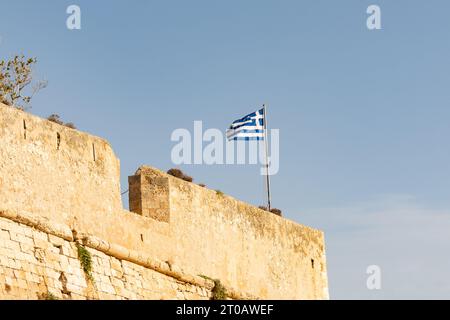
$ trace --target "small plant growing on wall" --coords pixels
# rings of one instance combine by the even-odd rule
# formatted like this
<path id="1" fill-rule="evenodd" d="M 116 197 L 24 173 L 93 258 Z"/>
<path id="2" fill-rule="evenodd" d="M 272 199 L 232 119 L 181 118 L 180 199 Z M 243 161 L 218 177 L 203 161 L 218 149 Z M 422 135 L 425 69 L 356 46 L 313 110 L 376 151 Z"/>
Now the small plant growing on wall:
<path id="1" fill-rule="evenodd" d="M 39 91 L 47 86 L 47 81 L 38 81 L 33 84 L 33 75 L 32 70 L 37 61 L 36 58 L 27 58 L 23 55 L 16 55 L 15 57 L 9 60 L 0 60 L 0 101 L 5 104 L 23 110 L 31 108 L 31 104 L 30 103 L 34 95 Z M 31 90 L 26 90 L 30 87 L 31 85 Z"/>
<path id="2" fill-rule="evenodd" d="M 223 300 L 227 299 L 227 294 L 226 289 L 223 285 L 220 280 L 216 279 L 213 280 L 215 285 L 212 291 L 212 300 Z"/>
<path id="3" fill-rule="evenodd" d="M 281 217 L 282 215 L 282 211 L 279 209 L 275 208 L 271 208 L 270 212 L 266 206 L 259 206 L 259 209 L 261 209 L 272 213 Z"/>
<path id="4" fill-rule="evenodd" d="M 66 123 L 64 125 L 69 128 L 73 129 L 77 129 L 74 123 L 70 122 Z"/>
<path id="5" fill-rule="evenodd" d="M 48 291 L 49 292 L 39 294 L 38 297 L 39 300 L 59 300 L 58 297 L 57 297 L 52 293 Z"/>
<path id="6" fill-rule="evenodd" d="M 167 170 L 167 174 L 171 175 L 178 178 L 188 182 L 193 182 L 193 178 L 183 173 L 180 169 L 174 168 Z"/>
<path id="7" fill-rule="evenodd" d="M 90 252 L 82 245 L 78 243 L 77 244 L 78 258 L 80 262 L 82 268 L 86 275 L 88 279 L 92 281 L 93 280 L 92 273 L 92 258 Z"/>
<path id="8" fill-rule="evenodd" d="M 198 275 L 201 277 L 207 280 L 213 281 L 214 282 L 214 286 L 212 290 L 212 293 L 211 300 L 226 300 L 228 297 L 225 286 L 223 286 L 223 285 L 219 279 L 213 279 L 207 276 L 203 275 Z"/>
<path id="9" fill-rule="evenodd" d="M 48 120 L 55 123 L 68 127 L 72 129 L 76 129 L 76 127 L 73 123 L 69 122 L 70 123 L 65 123 L 61 120 L 59 115 L 57 114 L 52 114 L 46 119 Z"/>
<path id="10" fill-rule="evenodd" d="M 63 121 L 60 120 L 60 116 L 56 114 L 53 114 L 51 115 L 46 119 L 52 122 L 56 123 L 60 125 L 63 125 L 64 124 Z"/>

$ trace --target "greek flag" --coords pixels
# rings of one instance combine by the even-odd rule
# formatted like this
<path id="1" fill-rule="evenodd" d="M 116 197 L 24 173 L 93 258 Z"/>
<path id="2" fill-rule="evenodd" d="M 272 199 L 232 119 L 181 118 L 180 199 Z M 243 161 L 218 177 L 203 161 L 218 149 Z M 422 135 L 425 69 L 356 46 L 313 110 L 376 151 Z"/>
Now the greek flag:
<path id="1" fill-rule="evenodd" d="M 257 111 L 247 115 L 240 119 L 234 121 L 226 132 L 227 137 L 228 141 L 235 140 L 264 140 L 265 117 L 264 108 Z"/>

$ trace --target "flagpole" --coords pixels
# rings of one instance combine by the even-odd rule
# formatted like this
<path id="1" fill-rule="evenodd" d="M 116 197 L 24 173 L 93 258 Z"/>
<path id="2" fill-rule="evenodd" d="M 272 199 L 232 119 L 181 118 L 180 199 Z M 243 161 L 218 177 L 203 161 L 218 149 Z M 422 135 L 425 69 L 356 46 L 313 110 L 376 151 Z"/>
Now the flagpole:
<path id="1" fill-rule="evenodd" d="M 268 144 L 267 127 L 268 129 L 267 122 L 267 109 L 266 104 L 263 104 L 264 116 L 264 130 L 265 138 L 264 136 L 265 143 L 265 147 L 266 167 L 266 179 L 268 206 L 268 211 L 272 210 L 271 209 L 271 205 L 270 184 L 269 170 L 268 153 Z"/>

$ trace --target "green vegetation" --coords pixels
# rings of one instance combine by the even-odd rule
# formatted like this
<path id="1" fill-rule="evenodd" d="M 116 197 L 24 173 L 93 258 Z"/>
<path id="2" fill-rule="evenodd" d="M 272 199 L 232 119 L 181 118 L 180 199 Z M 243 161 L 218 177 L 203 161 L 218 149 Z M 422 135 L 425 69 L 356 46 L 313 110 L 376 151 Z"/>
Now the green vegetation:
<path id="1" fill-rule="evenodd" d="M 213 279 L 207 276 L 203 275 L 198 275 L 203 278 L 214 282 L 214 286 L 212 290 L 212 293 L 211 300 L 226 300 L 228 296 L 227 295 L 226 289 L 219 279 Z"/>
<path id="2" fill-rule="evenodd" d="M 36 58 L 27 58 L 23 55 L 16 55 L 15 57 L 9 60 L 0 60 L 0 102 L 13 107 L 23 110 L 31 108 L 30 102 L 34 95 L 40 90 L 47 86 L 47 81 L 41 81 L 35 82 L 32 86 L 33 78 L 32 70 L 37 61 Z M 26 89 L 31 85 L 31 90 L 25 93 Z"/>
<path id="3" fill-rule="evenodd" d="M 214 281 L 215 285 L 212 291 L 212 300 L 223 300 L 227 299 L 227 296 L 226 289 L 222 284 L 220 280 L 216 279 L 212 281 Z"/>
<path id="4" fill-rule="evenodd" d="M 59 300 L 54 294 L 48 291 L 49 292 L 44 293 L 39 295 L 39 299 L 42 300 Z"/>
<path id="5" fill-rule="evenodd" d="M 78 243 L 77 244 L 78 254 L 78 258 L 83 269 L 86 275 L 89 280 L 93 280 L 92 273 L 92 258 L 90 252 L 82 245 Z"/>

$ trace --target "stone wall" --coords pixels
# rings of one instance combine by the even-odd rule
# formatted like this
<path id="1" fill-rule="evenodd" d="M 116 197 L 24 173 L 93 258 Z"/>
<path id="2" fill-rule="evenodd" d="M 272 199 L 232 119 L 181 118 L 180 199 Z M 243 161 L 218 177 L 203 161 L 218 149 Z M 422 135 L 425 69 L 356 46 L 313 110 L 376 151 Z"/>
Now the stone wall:
<path id="1" fill-rule="evenodd" d="M 146 260 L 146 264 L 153 264 L 154 269 L 130 261 L 132 259 L 121 259 L 120 255 L 112 255 L 106 251 L 92 248 L 98 246 L 99 240 L 74 239 L 68 227 L 49 223 L 41 223 L 30 216 L 1 212 L 0 217 L 0 299 L 48 299 L 52 298 L 63 299 L 209 299 L 214 283 L 208 280 L 187 275 L 173 270 L 168 266 L 154 260 Z M 92 263 L 92 270 L 89 277 L 85 272 L 80 262 L 77 243 L 90 252 Z M 128 252 L 125 248 L 121 252 Z"/>
<path id="2" fill-rule="evenodd" d="M 178 282 L 211 290 L 211 281 L 205 285 L 202 275 L 221 280 L 232 298 L 313 299 L 328 299 L 324 237 L 322 232 L 274 215 L 232 198 L 170 176 L 156 169 L 143 166 L 129 181 L 131 212 L 123 209 L 120 195 L 119 162 L 109 144 L 104 140 L 48 121 L 0 104 L 0 211 L 5 219 L 24 224 L 29 228 L 45 228 L 42 232 L 60 237 L 69 243 L 73 259 L 74 241 L 81 241 L 95 254 L 112 265 L 115 258 L 135 265 L 145 273 L 161 280 L 161 287 L 168 295 L 152 295 L 149 290 L 144 293 L 135 288 L 125 295 L 98 290 L 99 297 L 150 298 L 183 298 L 162 283 Z M 22 261 L 23 255 L 31 254 L 30 247 L 26 254 L 10 231 L 7 227 L 3 235 L 9 246 L 0 253 L 3 268 L 11 269 L 10 259 Z M 64 271 L 64 277 L 79 275 L 65 272 L 63 266 L 53 267 L 49 257 L 44 259 L 43 271 L 36 276 L 44 277 L 47 267 L 60 273 Z M 105 276 L 116 282 L 102 270 L 98 279 L 104 279 L 109 289 Z M 73 296 L 94 297 L 77 292 Z M 199 297 L 207 297 L 208 293 L 202 292 Z M 48 255 L 56 259 L 57 252 Z M 193 298 L 186 292 L 185 298 Z M 80 281 L 72 284 L 80 286 Z M 20 258 L 12 257 L 16 253 Z M 4 265 L 7 256 L 8 265 Z"/>
<path id="3" fill-rule="evenodd" d="M 88 228 L 97 233 L 99 225 L 113 213 L 122 210 L 122 206 L 120 194 L 120 169 L 119 162 L 107 141 L 54 123 L 4 105 L 0 104 L 0 209 L 19 210 L 24 210 L 68 224 Z M 90 228 L 93 224 L 97 226 Z"/>
<path id="4" fill-rule="evenodd" d="M 328 291 L 324 242 L 323 232 L 296 223 L 245 203 L 223 194 L 171 176 L 154 168 L 143 166 L 129 179 L 131 184 L 138 181 L 142 191 L 136 187 L 130 189 L 130 203 L 139 203 L 137 214 L 149 215 L 167 225 L 173 246 L 165 246 L 166 252 L 171 252 L 171 259 L 188 271 L 211 276 L 220 279 L 227 285 L 238 291 L 262 298 L 283 299 L 328 299 Z"/>

